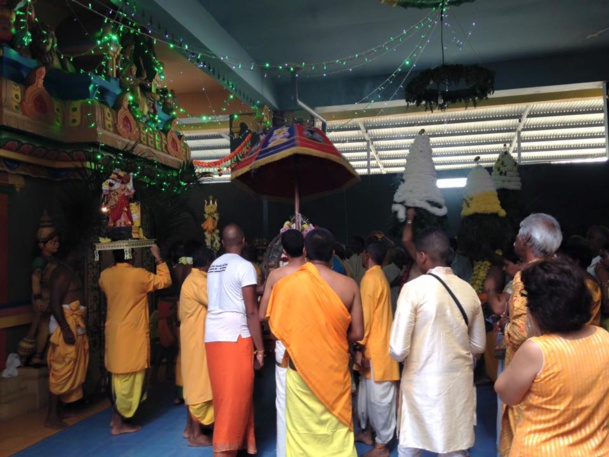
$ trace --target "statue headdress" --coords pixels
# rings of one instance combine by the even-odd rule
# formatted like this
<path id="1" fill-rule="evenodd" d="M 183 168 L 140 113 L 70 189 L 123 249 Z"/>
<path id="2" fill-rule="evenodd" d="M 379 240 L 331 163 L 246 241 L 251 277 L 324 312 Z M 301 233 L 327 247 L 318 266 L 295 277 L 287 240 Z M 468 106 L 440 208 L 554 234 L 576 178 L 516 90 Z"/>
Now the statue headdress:
<path id="1" fill-rule="evenodd" d="M 55 227 L 51 218 L 46 210 L 44 210 L 40 220 L 39 226 L 37 234 L 37 239 L 39 242 L 44 244 L 53 238 L 58 235 L 58 233 Z"/>

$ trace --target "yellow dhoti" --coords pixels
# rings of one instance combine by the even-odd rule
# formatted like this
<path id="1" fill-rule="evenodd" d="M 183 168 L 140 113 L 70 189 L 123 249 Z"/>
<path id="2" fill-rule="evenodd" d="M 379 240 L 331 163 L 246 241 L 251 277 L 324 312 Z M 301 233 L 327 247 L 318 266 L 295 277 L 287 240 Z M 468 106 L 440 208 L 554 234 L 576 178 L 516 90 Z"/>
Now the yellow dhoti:
<path id="1" fill-rule="evenodd" d="M 61 329 L 56 327 L 51 335 L 47 359 L 49 370 L 49 388 L 51 393 L 59 396 L 62 402 L 69 403 L 79 400 L 83 397 L 82 386 L 86 378 L 89 356 L 89 346 L 84 319 L 86 312 L 85 307 L 81 306 L 79 301 L 75 301 L 67 305 L 63 305 L 64 315 L 67 323 L 75 338 L 75 345 L 65 343 Z"/>
<path id="2" fill-rule="evenodd" d="M 210 425 L 214 422 L 215 418 L 214 415 L 213 402 L 211 399 L 210 401 L 204 402 L 198 404 L 192 405 L 188 405 L 189 412 L 200 424 L 205 426 Z"/>
<path id="3" fill-rule="evenodd" d="M 349 358 L 347 334 L 351 321 L 350 313 L 336 293 L 321 276 L 314 264 L 306 263 L 296 272 L 282 279 L 273 288 L 267 314 L 272 333 L 285 345 L 291 368 L 287 369 L 286 392 L 286 415 L 287 429 L 286 450 L 288 456 L 357 456 L 354 442 L 352 412 L 351 377 L 349 370 Z"/>
<path id="4" fill-rule="evenodd" d="M 140 403 L 145 400 L 146 396 L 144 391 L 145 369 L 134 373 L 120 374 L 112 374 L 112 389 L 114 405 L 117 412 L 124 418 L 131 418 L 135 413 Z"/>
<path id="5" fill-rule="evenodd" d="M 311 390 L 297 372 L 290 368 L 287 372 L 286 393 L 286 416 L 287 428 L 286 453 L 290 456 L 312 456 L 353 457 L 357 456 L 354 444 L 354 435 L 352 430 L 333 414 L 326 407 Z"/>

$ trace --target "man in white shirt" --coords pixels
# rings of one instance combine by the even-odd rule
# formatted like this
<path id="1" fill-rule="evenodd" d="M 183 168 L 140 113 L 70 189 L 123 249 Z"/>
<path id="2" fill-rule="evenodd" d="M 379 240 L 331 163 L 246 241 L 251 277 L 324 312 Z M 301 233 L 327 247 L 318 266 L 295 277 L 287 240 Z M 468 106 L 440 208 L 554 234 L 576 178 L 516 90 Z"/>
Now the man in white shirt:
<path id="1" fill-rule="evenodd" d="M 256 445 L 254 433 L 253 391 L 254 377 L 252 358 L 255 357 L 256 369 L 263 365 L 264 350 L 256 299 L 257 274 L 253 265 L 240 256 L 246 243 L 242 229 L 233 223 L 223 229 L 222 242 L 226 253 L 214 261 L 209 269 L 207 279 L 209 304 L 205 327 L 205 339 L 209 373 L 212 387 L 215 418 L 213 445 L 215 457 L 235 457 L 238 451 L 245 448 L 248 454 L 256 454 Z"/>
<path id="2" fill-rule="evenodd" d="M 400 424 L 398 453 L 399 457 L 419 457 L 423 449 L 444 456 L 464 456 L 474 443 L 475 405 L 476 396 L 473 379 L 473 355 L 484 353 L 486 338 L 483 313 L 477 294 L 469 284 L 457 277 L 447 265 L 451 254 L 450 243 L 447 235 L 439 229 L 431 228 L 423 231 L 415 241 L 416 258 L 417 264 L 423 275 L 405 284 L 400 294 L 391 333 L 389 351 L 393 359 L 404 364 L 401 381 Z M 451 295 L 449 288 L 460 303 L 461 309 Z"/>

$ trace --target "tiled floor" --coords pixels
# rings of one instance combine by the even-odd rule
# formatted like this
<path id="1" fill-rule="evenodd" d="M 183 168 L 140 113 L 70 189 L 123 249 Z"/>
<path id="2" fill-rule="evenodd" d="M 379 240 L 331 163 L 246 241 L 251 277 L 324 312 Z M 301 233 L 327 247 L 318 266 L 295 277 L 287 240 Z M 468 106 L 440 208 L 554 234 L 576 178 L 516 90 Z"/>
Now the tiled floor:
<path id="1" fill-rule="evenodd" d="M 21 457 L 50 456 L 59 455 L 63 457 L 78 456 L 113 456 L 117 457 L 140 456 L 152 457 L 157 456 L 195 456 L 204 457 L 213 455 L 211 448 L 190 448 L 182 437 L 185 421 L 185 413 L 184 406 L 174 406 L 172 402 L 175 391 L 170 384 L 165 384 L 151 390 L 147 401 L 140 408 L 137 417 L 143 428 L 138 433 L 113 437 L 109 434 L 110 409 L 100 412 L 16 454 Z M 268 364 L 256 380 L 255 396 L 256 434 L 259 456 L 270 457 L 275 455 L 275 422 L 273 365 Z M 494 456 L 496 399 L 491 386 L 478 387 L 478 426 L 476 430 L 476 445 L 471 451 L 471 457 L 489 457 Z M 358 444 L 358 452 L 361 456 L 371 448 Z M 392 443 L 392 456 L 397 456 L 396 444 Z"/>

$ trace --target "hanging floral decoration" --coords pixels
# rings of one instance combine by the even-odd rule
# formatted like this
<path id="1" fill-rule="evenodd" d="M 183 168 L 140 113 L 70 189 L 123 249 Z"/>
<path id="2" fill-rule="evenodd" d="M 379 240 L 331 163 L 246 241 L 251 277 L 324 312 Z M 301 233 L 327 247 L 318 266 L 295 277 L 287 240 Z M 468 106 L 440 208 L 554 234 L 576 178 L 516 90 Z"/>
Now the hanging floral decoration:
<path id="1" fill-rule="evenodd" d="M 249 133 L 243 141 L 233 152 L 219 160 L 211 161 L 193 160 L 193 164 L 195 168 L 197 175 L 206 178 L 212 177 L 215 172 L 220 176 L 222 176 L 224 170 L 228 171 L 242 159 L 246 155 L 250 148 L 250 141 L 252 138 L 252 133 Z"/>
<path id="2" fill-rule="evenodd" d="M 405 99 L 408 104 L 424 105 L 426 109 L 446 109 L 450 104 L 463 103 L 467 106 L 471 103 L 475 108 L 480 100 L 486 99 L 494 92 L 495 74 L 492 70 L 476 65 L 465 65 L 456 64 L 452 65 L 442 65 L 422 72 L 408 83 L 405 89 Z"/>

